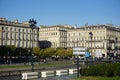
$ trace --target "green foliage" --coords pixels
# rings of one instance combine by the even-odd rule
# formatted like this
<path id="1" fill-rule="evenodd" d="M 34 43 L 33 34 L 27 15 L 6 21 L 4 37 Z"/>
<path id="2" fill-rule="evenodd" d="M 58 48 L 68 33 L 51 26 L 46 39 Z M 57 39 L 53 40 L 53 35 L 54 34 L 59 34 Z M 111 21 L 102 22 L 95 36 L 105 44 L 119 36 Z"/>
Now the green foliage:
<path id="1" fill-rule="evenodd" d="M 39 55 L 40 51 L 40 48 L 38 47 L 34 47 L 33 49 L 33 53 L 36 53 L 34 54 Z"/>
<path id="2" fill-rule="evenodd" d="M 72 80 L 120 80 L 120 77 L 102 77 L 98 76 L 100 77 L 96 76 L 98 77 L 94 76 L 82 76 L 82 77 L 75 79 Z"/>
<path id="3" fill-rule="evenodd" d="M 17 48 L 13 45 L 9 45 L 6 47 L 13 51 L 17 50 L 15 49 Z"/>
<path id="4" fill-rule="evenodd" d="M 120 63 L 118 63 L 113 65 L 115 66 L 111 69 L 115 68 L 114 69 L 113 72 L 114 76 L 120 76 Z"/>
<path id="5" fill-rule="evenodd" d="M 6 46 L 0 46 L 0 55 L 5 55 L 3 54 L 7 53 Z"/>
<path id="6" fill-rule="evenodd" d="M 42 57 L 44 57 L 45 56 L 44 49 L 41 49 L 40 52 L 39 56 Z"/>
<path id="7" fill-rule="evenodd" d="M 66 56 L 66 52 L 67 53 L 64 48 L 58 48 L 56 54 L 57 52 L 57 56 L 63 57 Z"/>
<path id="8" fill-rule="evenodd" d="M 50 57 L 54 55 L 55 51 L 55 49 L 53 48 L 46 48 L 44 52 L 46 57 Z"/>
<path id="9" fill-rule="evenodd" d="M 73 55 L 73 50 L 71 49 L 57 48 L 58 49 L 52 48 L 41 49 L 38 47 L 34 47 L 32 51 L 33 51 L 34 54 L 38 57 L 45 58 L 50 57 L 54 57 L 52 56 L 57 57 L 64 59 L 62 58 L 65 58 L 72 57 Z M 4 56 L 8 56 L 8 55 L 12 57 L 26 57 L 30 56 L 30 54 L 28 50 L 28 48 L 24 48 L 20 47 L 16 48 L 13 44 L 12 46 L 10 45 L 6 46 L 0 46 L 0 57 L 1 55 L 3 59 Z"/>
<path id="10" fill-rule="evenodd" d="M 14 53 L 16 49 L 15 45 L 10 45 L 6 46 L 6 47 L 10 54 L 9 56 L 14 56 L 18 55 Z"/>
<path id="11" fill-rule="evenodd" d="M 72 49 L 68 49 L 67 52 L 67 56 L 72 57 L 73 55 L 73 50 Z"/>
<path id="12" fill-rule="evenodd" d="M 90 52 L 90 49 L 88 48 L 87 47 L 86 52 Z"/>
<path id="13" fill-rule="evenodd" d="M 109 77 L 114 76 L 120 76 L 120 63 L 111 64 L 103 63 L 104 64 L 100 64 L 93 66 L 92 66 L 88 68 L 81 69 L 81 75 L 86 76 L 105 76 Z"/>
<path id="14" fill-rule="evenodd" d="M 34 67 L 40 69 L 40 67 L 47 67 L 45 68 L 50 67 L 52 68 L 53 67 L 57 67 L 70 66 L 72 65 L 72 62 L 66 62 L 62 61 L 61 63 L 61 61 L 59 62 L 55 63 L 57 62 L 53 63 L 49 63 L 43 64 L 34 64 Z M 19 69 L 24 68 L 22 69 L 30 68 L 32 66 L 28 64 L 19 64 L 17 65 L 8 65 L 10 66 L 6 65 L 0 66 L 0 70 L 1 70 L 5 69 L 3 70 L 16 69 L 16 71 L 19 67 Z"/>

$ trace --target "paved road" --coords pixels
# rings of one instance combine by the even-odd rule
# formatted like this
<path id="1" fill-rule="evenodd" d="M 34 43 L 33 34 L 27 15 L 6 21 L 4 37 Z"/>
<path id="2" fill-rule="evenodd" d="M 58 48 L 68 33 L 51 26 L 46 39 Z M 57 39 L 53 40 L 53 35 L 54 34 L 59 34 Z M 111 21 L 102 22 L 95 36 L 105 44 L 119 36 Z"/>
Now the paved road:
<path id="1" fill-rule="evenodd" d="M 72 78 L 76 78 L 76 74 L 72 75 L 68 75 L 60 76 L 56 76 L 44 78 L 34 79 L 35 80 L 71 80 Z M 48 71 L 53 70 L 63 69 L 76 68 L 75 64 L 74 66 L 70 66 L 58 67 L 47 67 L 41 68 L 40 72 L 41 71 L 47 71 L 50 70 Z M 0 80 L 21 80 L 21 76 L 8 76 L 6 77 L 0 77 Z M 38 71 L 37 68 L 36 71 Z"/>
<path id="2" fill-rule="evenodd" d="M 74 75 L 66 75 L 60 76 L 56 76 L 44 78 L 33 79 L 36 80 L 74 80 L 72 79 L 77 78 L 76 74 L 72 74 Z M 11 77 L 0 77 L 0 80 L 22 80 L 21 77 L 13 76 Z"/>

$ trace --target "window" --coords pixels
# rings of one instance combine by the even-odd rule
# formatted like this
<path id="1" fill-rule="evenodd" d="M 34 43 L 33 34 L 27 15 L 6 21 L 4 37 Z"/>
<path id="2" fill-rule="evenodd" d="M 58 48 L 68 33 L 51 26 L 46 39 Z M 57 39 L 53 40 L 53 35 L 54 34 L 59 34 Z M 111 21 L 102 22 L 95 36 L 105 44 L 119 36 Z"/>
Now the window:
<path id="1" fill-rule="evenodd" d="M 9 29 L 12 31 L 12 28 Z"/>
<path id="2" fill-rule="evenodd" d="M 14 31 L 16 31 L 16 28 L 14 28 Z"/>
<path id="3" fill-rule="evenodd" d="M 14 33 L 12 33 L 12 39 L 14 39 Z"/>
<path id="4" fill-rule="evenodd" d="M 14 33 L 14 39 L 16 39 L 16 33 Z"/>
<path id="5" fill-rule="evenodd" d="M 105 40 L 105 35 L 104 38 Z"/>
<path id="6" fill-rule="evenodd" d="M 67 35 L 70 36 L 70 33 Z"/>
<path id="7" fill-rule="evenodd" d="M 20 32 L 20 28 L 18 31 Z"/>
<path id="8" fill-rule="evenodd" d="M 57 36 L 57 31 L 56 34 Z"/>
<path id="9" fill-rule="evenodd" d="M 100 40 L 102 40 L 102 36 L 100 36 Z"/>
<path id="10" fill-rule="evenodd" d="M 75 36 L 75 33 L 72 34 Z"/>
<path id="11" fill-rule="evenodd" d="M 6 39 L 8 39 L 8 32 L 6 32 Z"/>
<path id="12" fill-rule="evenodd" d="M 29 30 L 29 33 L 31 33 L 31 30 Z"/>
<path id="13" fill-rule="evenodd" d="M 6 27 L 6 30 L 8 30 L 8 27 Z"/>
<path id="14" fill-rule="evenodd" d="M 4 27 L 2 27 L 2 30 L 4 30 Z"/>

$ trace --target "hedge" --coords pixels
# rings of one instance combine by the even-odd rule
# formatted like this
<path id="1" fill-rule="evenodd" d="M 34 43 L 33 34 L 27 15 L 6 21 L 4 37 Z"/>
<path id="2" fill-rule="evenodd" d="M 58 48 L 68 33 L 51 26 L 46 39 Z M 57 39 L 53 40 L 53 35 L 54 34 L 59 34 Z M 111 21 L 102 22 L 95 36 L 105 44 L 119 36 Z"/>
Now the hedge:
<path id="1" fill-rule="evenodd" d="M 103 64 L 98 64 L 94 66 L 90 66 L 89 68 L 82 68 L 80 71 L 81 75 L 84 76 L 105 76 L 109 77 L 116 76 L 120 76 L 120 63 L 113 63 L 115 64 L 111 63 L 112 64 L 105 63 L 101 63 Z"/>

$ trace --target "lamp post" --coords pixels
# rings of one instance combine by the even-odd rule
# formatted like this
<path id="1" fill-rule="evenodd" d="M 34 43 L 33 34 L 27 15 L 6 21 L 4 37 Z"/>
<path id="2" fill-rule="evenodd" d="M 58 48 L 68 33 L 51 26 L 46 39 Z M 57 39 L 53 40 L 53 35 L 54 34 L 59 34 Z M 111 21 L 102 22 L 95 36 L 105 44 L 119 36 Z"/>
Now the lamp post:
<path id="1" fill-rule="evenodd" d="M 89 32 L 89 36 L 91 40 L 91 54 L 93 58 L 92 49 L 92 43 L 93 33 L 91 32 Z"/>
<path id="2" fill-rule="evenodd" d="M 117 54 L 117 38 L 115 38 L 115 51 L 114 56 L 114 60 L 116 60 Z"/>
<path id="3" fill-rule="evenodd" d="M 1 37 L 1 46 L 3 46 L 3 30 L 4 28 L 2 26 Z"/>
<path id="4" fill-rule="evenodd" d="M 117 52 L 117 44 L 118 38 L 115 38 L 115 49 Z"/>
<path id="5" fill-rule="evenodd" d="M 115 47 L 117 53 L 117 44 L 118 38 L 115 38 Z"/>
<path id="6" fill-rule="evenodd" d="M 7 64 L 9 64 L 9 52 L 8 50 L 7 60 Z"/>
<path id="7" fill-rule="evenodd" d="M 109 51 L 107 56 L 110 57 L 110 55 L 111 45 L 110 47 L 111 41 L 109 36 L 109 44 L 108 42 L 109 46 L 108 49 Z"/>
<path id="8" fill-rule="evenodd" d="M 33 39 L 34 41 L 33 36 L 33 31 L 36 27 L 37 22 L 35 21 L 37 20 L 31 19 L 29 21 L 30 28 L 32 29 L 32 43 L 31 56 L 31 60 L 32 72 L 34 71 L 34 63 L 33 59 L 34 55 L 32 50 L 33 48 Z"/>
<path id="9" fill-rule="evenodd" d="M 78 78 L 80 73 L 79 70 L 80 72 L 79 67 L 79 55 L 77 55 L 77 76 Z"/>
<path id="10" fill-rule="evenodd" d="M 21 62 L 21 47 L 20 49 L 20 64 Z"/>
<path id="11" fill-rule="evenodd" d="M 1 29 L 1 34 L 0 32 L 1 36 L 1 48 L 2 50 L 0 52 L 3 53 L 3 26 Z M 2 56 L 1 54 L 1 58 L 3 59 L 4 62 L 4 55 Z"/>

